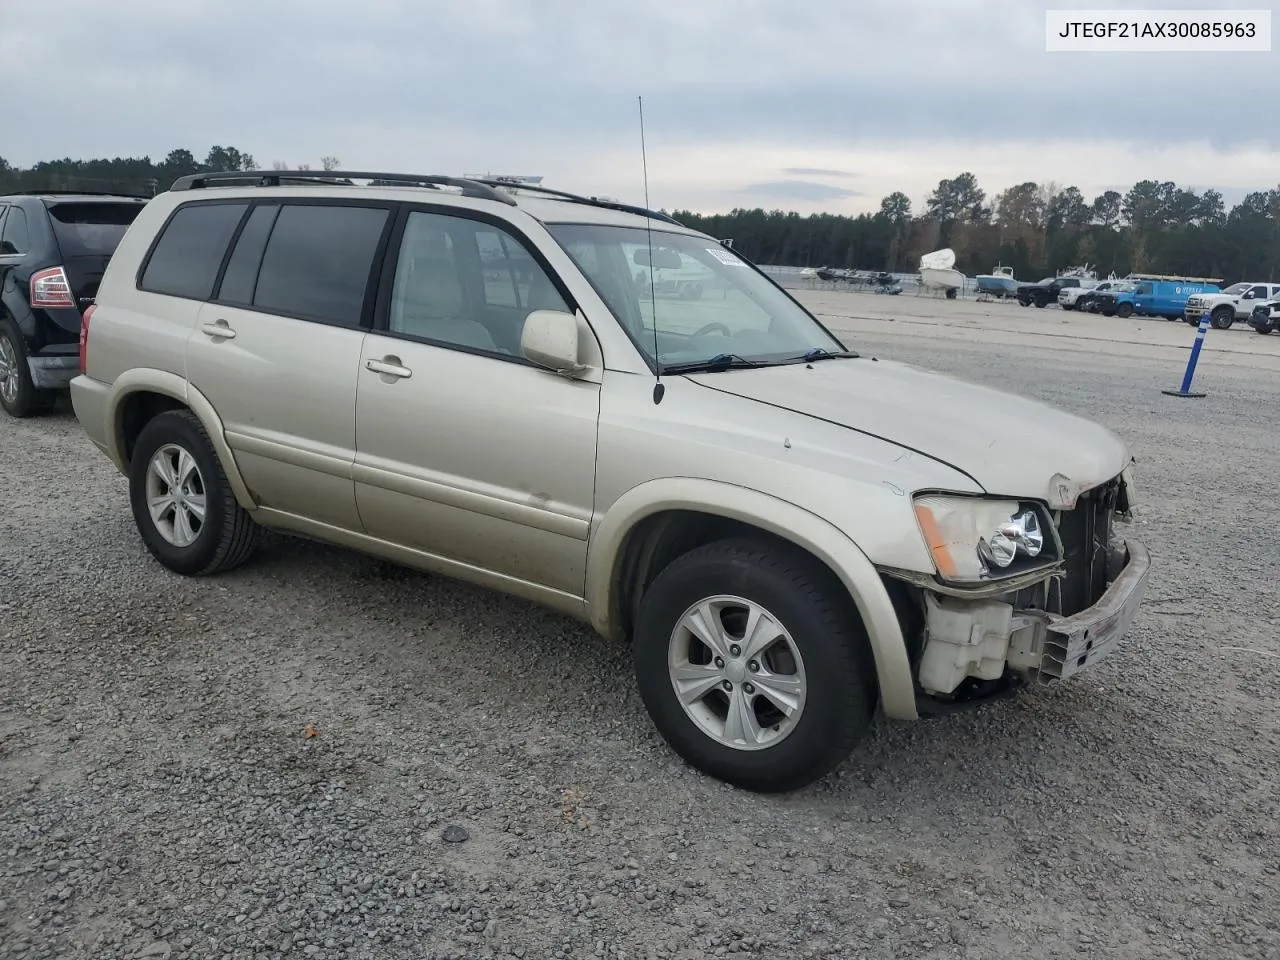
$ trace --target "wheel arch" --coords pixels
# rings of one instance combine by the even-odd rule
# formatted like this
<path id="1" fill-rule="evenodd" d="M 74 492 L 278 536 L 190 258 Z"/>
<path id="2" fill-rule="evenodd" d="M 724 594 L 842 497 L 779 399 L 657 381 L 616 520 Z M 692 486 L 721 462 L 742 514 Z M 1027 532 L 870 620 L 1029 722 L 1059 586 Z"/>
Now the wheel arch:
<path id="1" fill-rule="evenodd" d="M 122 374 L 113 382 L 111 397 L 106 414 L 108 427 L 106 433 L 107 453 L 121 472 L 127 474 L 134 443 L 145 424 L 157 415 L 168 410 L 186 409 L 199 419 L 207 433 L 239 505 L 247 511 L 254 511 L 257 505 L 244 482 L 224 434 L 222 423 L 211 403 L 200 391 L 175 374 L 155 369 L 133 369 Z"/>
<path id="2" fill-rule="evenodd" d="M 799 548 L 823 566 L 843 586 L 862 621 L 875 663 L 880 701 L 887 717 L 916 720 L 915 691 L 906 645 L 894 601 L 878 571 L 855 542 L 830 522 L 792 503 L 752 489 L 726 483 L 689 478 L 667 478 L 642 483 L 621 496 L 603 516 L 592 535 L 587 560 L 586 597 L 591 626 L 604 635 L 620 641 L 628 638 L 635 604 L 645 585 L 667 562 L 705 542 L 744 532 L 775 538 Z"/>

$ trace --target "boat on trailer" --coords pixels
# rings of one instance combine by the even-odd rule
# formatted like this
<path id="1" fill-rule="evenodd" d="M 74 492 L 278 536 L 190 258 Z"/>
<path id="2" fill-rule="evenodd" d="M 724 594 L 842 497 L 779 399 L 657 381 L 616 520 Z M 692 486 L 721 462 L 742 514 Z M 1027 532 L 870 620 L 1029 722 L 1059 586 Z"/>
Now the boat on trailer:
<path id="1" fill-rule="evenodd" d="M 954 299 L 963 288 L 966 278 L 964 274 L 954 268 L 955 256 L 953 249 L 945 248 L 923 255 L 920 260 L 920 285 L 923 290 L 944 292 L 948 299 Z"/>
<path id="2" fill-rule="evenodd" d="M 979 295 L 1000 299 L 1016 296 L 1017 282 L 1014 276 L 1013 268 L 997 264 L 990 274 L 976 275 L 975 280 Z"/>

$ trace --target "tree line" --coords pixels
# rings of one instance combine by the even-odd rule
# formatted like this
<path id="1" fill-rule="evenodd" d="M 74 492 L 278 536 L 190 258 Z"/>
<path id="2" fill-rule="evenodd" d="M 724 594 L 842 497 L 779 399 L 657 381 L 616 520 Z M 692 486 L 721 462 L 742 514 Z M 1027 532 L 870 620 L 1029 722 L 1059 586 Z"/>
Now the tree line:
<path id="1" fill-rule="evenodd" d="M 1102 274 L 1140 272 L 1275 282 L 1280 271 L 1280 189 L 1252 192 L 1228 211 L 1218 191 L 1195 192 L 1168 181 L 1142 180 L 1123 194 L 1111 189 L 1089 200 L 1075 187 L 1023 182 L 989 197 L 971 172 L 940 180 L 918 213 L 902 191 L 884 197 L 877 212 L 854 216 L 737 208 L 726 214 L 700 214 L 686 210 L 670 211 L 677 220 L 722 239 L 732 238 L 734 248 L 759 264 L 819 267 L 823 266 L 913 272 L 922 254 L 947 246 L 955 250 L 958 268 L 969 275 L 988 272 L 998 263 L 1011 267 L 1019 279 L 1035 279 L 1066 267 L 1088 263 Z M 254 156 L 230 146 L 213 146 L 202 160 L 186 149 L 173 149 L 158 163 L 148 157 L 43 161 L 23 170 L 0 158 L 0 194 L 43 189 L 118 191 L 150 196 L 167 189 L 177 178 L 198 173 L 258 169 Z M 272 169 L 310 169 L 310 163 L 289 164 L 276 160 Z M 320 160 L 321 170 L 337 169 L 339 160 L 329 155 Z"/>
<path id="2" fill-rule="evenodd" d="M 677 220 L 722 239 L 732 238 L 734 248 L 761 265 L 821 266 L 915 272 L 921 255 L 948 246 L 956 252 L 956 267 L 970 276 L 989 272 L 997 263 L 1012 267 L 1018 279 L 1036 280 L 1066 267 L 1089 264 L 1102 275 L 1136 272 L 1241 280 L 1274 281 L 1280 277 L 1280 189 L 1252 192 L 1228 211 L 1218 191 L 1194 192 L 1169 181 L 1142 180 L 1123 194 L 1112 189 L 1088 200 L 1077 187 L 1023 182 L 989 197 L 972 173 L 941 180 L 918 214 L 905 194 L 897 191 L 882 199 L 879 211 L 856 216 L 736 209 L 727 214 L 703 215 L 684 210 L 672 213 Z"/>
<path id="3" fill-rule="evenodd" d="M 15 167 L 0 156 L 0 194 L 40 190 L 84 190 L 94 192 L 120 192 L 143 196 L 152 196 L 169 188 L 176 179 L 194 174 L 259 169 L 253 156 L 234 147 L 214 145 L 201 161 L 188 149 L 173 149 L 162 161 L 154 162 L 149 157 L 78 160 L 68 158 L 39 162 L 27 169 Z M 277 160 L 270 165 L 274 169 L 312 169 L 310 162 L 290 164 Z M 334 170 L 341 162 L 335 157 L 327 156 L 320 159 L 320 170 Z"/>

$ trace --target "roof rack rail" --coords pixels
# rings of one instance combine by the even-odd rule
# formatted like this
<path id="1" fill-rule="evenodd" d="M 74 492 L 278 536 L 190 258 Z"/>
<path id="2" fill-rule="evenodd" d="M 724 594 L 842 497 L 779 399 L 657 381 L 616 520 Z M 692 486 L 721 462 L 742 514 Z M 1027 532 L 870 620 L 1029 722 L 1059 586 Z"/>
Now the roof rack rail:
<path id="1" fill-rule="evenodd" d="M 1210 283 L 1219 284 L 1223 282 L 1223 278 L 1192 277 L 1176 275 L 1163 275 L 1140 273 L 1132 273 L 1121 279 L 1130 280 L 1168 281 L 1198 283 Z"/>
<path id="2" fill-rule="evenodd" d="M 170 189 L 176 191 L 207 188 L 213 186 L 278 186 L 290 183 L 318 183 L 336 185 L 352 185 L 354 179 L 374 181 L 383 184 L 428 187 L 436 189 L 443 187 L 456 187 L 466 197 L 492 200 L 511 206 L 518 205 L 512 197 L 480 181 L 448 176 L 359 171 L 265 170 L 204 172 L 176 179 Z"/>
<path id="3" fill-rule="evenodd" d="M 535 184 L 528 183 L 520 179 L 496 177 L 494 178 L 477 178 L 474 182 L 497 188 L 524 190 L 557 198 L 570 202 L 585 204 L 653 218 L 679 226 L 683 224 L 666 214 L 641 207 L 596 197 L 588 197 Z"/>
<path id="4" fill-rule="evenodd" d="M 52 188 L 48 189 L 34 189 L 6 191 L 0 195 L 11 196 L 91 196 L 116 197 L 145 200 L 152 199 L 149 195 L 121 190 L 77 189 Z"/>

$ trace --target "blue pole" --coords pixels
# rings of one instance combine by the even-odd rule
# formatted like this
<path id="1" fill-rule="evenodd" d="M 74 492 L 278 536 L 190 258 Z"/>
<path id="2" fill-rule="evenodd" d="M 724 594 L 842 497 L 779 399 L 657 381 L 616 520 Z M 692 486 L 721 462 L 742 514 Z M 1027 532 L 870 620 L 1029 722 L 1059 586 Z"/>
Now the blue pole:
<path id="1" fill-rule="evenodd" d="M 1180 389 L 1176 391 L 1170 390 L 1161 391 L 1166 395 L 1182 397 L 1205 397 L 1204 393 L 1192 393 L 1190 389 L 1198 360 L 1209 325 L 1210 316 L 1207 312 L 1200 319 L 1195 340 L 1193 344 Z"/>

